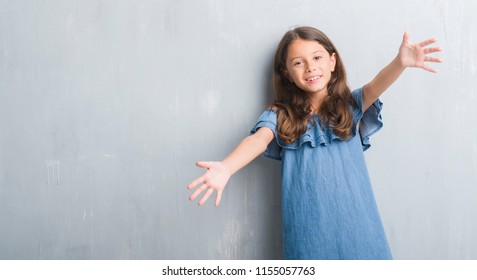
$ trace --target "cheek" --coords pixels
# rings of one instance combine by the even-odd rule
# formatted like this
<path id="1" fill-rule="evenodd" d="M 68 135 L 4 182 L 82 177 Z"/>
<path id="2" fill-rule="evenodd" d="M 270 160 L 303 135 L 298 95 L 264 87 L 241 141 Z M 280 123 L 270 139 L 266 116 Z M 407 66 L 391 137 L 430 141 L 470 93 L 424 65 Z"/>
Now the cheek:
<path id="1" fill-rule="evenodd" d="M 334 70 L 334 65 L 333 67 L 332 63 L 328 63 L 322 68 L 326 73 L 326 75 L 332 75 L 332 73 Z"/>
<path id="2" fill-rule="evenodd" d="M 293 71 L 287 71 L 288 74 L 286 75 L 290 81 L 296 81 L 296 80 L 298 76 L 297 72 L 292 70 Z"/>

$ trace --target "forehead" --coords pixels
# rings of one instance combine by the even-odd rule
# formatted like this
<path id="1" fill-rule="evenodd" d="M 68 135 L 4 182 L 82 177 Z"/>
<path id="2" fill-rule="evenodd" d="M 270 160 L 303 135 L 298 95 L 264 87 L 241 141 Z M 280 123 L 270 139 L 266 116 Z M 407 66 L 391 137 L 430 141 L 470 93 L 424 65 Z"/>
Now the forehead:
<path id="1" fill-rule="evenodd" d="M 287 57 L 291 59 L 298 57 L 307 56 L 320 51 L 326 53 L 327 53 L 326 49 L 320 44 L 316 41 L 312 40 L 308 40 L 298 39 L 294 41 L 289 45 L 287 53 Z"/>

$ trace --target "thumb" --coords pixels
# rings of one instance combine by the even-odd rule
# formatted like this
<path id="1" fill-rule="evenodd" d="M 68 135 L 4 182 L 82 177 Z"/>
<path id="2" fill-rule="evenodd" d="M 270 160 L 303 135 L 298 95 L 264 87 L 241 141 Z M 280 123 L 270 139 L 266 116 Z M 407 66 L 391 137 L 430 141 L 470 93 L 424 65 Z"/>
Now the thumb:
<path id="1" fill-rule="evenodd" d="M 211 166 L 211 162 L 210 162 L 198 161 L 200 162 L 196 162 L 196 166 L 203 168 L 209 168 Z"/>
<path id="2" fill-rule="evenodd" d="M 406 45 L 409 41 L 410 35 L 411 34 L 407 31 L 406 30 L 403 36 L 403 43 L 406 43 Z"/>

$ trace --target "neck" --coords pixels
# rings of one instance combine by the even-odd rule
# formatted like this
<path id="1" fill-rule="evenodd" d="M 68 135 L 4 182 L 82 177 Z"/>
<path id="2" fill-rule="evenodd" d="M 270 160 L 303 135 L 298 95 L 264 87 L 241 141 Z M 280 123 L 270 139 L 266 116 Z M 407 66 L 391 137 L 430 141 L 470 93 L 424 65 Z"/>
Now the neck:
<path id="1" fill-rule="evenodd" d="M 323 102 L 324 99 L 327 95 L 327 91 L 321 91 L 319 92 L 313 93 L 309 93 L 310 103 L 312 107 L 312 114 L 318 114 L 319 110 L 320 107 Z"/>

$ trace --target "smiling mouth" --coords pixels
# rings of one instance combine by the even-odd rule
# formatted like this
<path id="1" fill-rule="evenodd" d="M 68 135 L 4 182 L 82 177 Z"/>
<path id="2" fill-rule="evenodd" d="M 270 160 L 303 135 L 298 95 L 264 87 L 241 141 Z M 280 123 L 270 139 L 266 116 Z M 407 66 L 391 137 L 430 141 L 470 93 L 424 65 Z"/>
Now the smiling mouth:
<path id="1" fill-rule="evenodd" d="M 320 75 L 318 76 L 313 76 L 306 79 L 304 79 L 308 82 L 312 82 L 317 80 L 321 78 L 322 76 Z"/>

